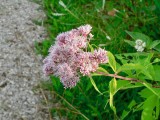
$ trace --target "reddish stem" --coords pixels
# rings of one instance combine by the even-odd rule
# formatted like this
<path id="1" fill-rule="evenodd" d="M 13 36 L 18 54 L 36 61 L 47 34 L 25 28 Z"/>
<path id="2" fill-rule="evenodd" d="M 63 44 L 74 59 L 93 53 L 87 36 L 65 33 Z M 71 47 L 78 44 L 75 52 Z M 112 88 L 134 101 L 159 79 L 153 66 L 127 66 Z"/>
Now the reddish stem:
<path id="1" fill-rule="evenodd" d="M 132 81 L 135 82 L 139 82 L 143 84 L 144 82 L 134 78 L 131 78 L 120 76 L 116 74 L 108 74 L 100 72 L 96 72 L 96 73 L 106 76 L 117 78 L 124 80 Z M 156 86 L 152 85 L 152 87 L 156 88 L 160 88 L 160 86 Z"/>

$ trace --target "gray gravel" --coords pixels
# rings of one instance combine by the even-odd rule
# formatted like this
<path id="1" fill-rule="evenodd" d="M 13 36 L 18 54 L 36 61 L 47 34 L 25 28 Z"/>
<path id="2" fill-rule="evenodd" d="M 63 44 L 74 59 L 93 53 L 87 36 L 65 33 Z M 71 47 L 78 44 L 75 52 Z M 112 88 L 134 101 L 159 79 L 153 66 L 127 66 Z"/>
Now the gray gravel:
<path id="1" fill-rule="evenodd" d="M 35 55 L 34 50 L 34 41 L 40 41 L 44 39 L 46 35 L 45 36 L 45 31 L 43 27 L 35 25 L 31 20 L 39 20 L 44 18 L 44 13 L 40 10 L 38 5 L 27 0 L 0 0 L 0 120 L 48 120 L 48 114 L 46 111 L 42 112 L 42 106 L 43 106 L 41 102 L 43 99 L 40 93 L 33 91 L 34 87 L 38 85 L 40 81 L 47 79 L 43 75 L 41 65 L 42 58 Z"/>

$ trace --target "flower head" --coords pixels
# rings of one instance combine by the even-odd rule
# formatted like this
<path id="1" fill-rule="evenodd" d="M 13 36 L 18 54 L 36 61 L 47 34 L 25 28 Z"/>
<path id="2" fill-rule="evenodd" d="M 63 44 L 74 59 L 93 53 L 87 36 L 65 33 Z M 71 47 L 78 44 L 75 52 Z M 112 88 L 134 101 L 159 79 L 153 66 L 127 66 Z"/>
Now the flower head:
<path id="1" fill-rule="evenodd" d="M 100 63 L 106 63 L 108 62 L 107 53 L 105 50 L 98 48 L 100 49 L 96 50 L 92 53 L 83 51 L 84 50 L 82 49 L 87 47 L 87 43 L 92 39 L 93 35 L 90 33 L 92 28 L 90 25 L 86 25 L 84 26 L 80 26 L 79 28 L 59 34 L 56 38 L 55 45 L 51 46 L 49 50 L 49 55 L 45 58 L 43 62 L 44 64 L 43 68 L 43 72 L 47 75 L 53 74 L 58 77 L 59 77 L 61 82 L 64 86 L 66 88 L 70 88 L 75 87 L 79 80 L 79 72 L 83 75 L 88 75 L 92 72 L 95 72 L 98 67 Z"/>
<path id="2" fill-rule="evenodd" d="M 146 43 L 139 39 L 137 39 L 135 43 L 136 43 L 135 47 L 137 51 L 141 52 L 145 49 L 146 45 Z"/>

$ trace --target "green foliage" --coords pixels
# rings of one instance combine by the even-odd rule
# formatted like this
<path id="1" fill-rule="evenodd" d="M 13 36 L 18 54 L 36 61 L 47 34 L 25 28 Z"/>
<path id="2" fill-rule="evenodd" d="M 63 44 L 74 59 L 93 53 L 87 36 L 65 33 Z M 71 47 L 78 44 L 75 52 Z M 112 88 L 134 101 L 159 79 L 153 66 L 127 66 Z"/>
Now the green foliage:
<path id="1" fill-rule="evenodd" d="M 115 93 L 116 93 L 117 86 L 117 82 L 115 78 L 114 78 L 110 81 L 109 86 L 110 100 L 109 101 L 111 109 L 113 110 L 115 115 L 116 115 L 116 108 L 113 104 L 113 99 L 115 98 L 113 98 Z"/>
<path id="2" fill-rule="evenodd" d="M 133 32 L 125 31 L 135 40 L 140 39 L 144 42 L 146 42 L 146 47 L 149 48 L 149 46 L 151 43 L 151 39 L 147 36 L 141 33 L 137 32 Z"/>
<path id="3" fill-rule="evenodd" d="M 45 12 L 46 12 L 47 18 L 43 23 L 47 28 L 49 36 L 53 41 L 57 34 L 61 32 L 66 31 L 84 24 L 90 24 L 93 28 L 94 40 L 90 41 L 98 46 L 102 46 L 113 53 L 133 52 L 133 49 L 125 43 L 122 39 L 128 39 L 128 37 L 124 30 L 138 32 L 142 32 L 146 34 L 155 39 L 159 39 L 160 25 L 157 16 L 158 3 L 149 1 L 133 1 L 123 0 L 115 2 L 112 0 L 107 1 L 103 0 L 83 0 L 79 1 L 75 0 L 42 0 Z M 115 15 L 108 14 L 113 12 Z M 106 37 L 109 36 L 110 40 Z"/>
<path id="4" fill-rule="evenodd" d="M 98 93 L 102 94 L 97 87 L 92 77 L 90 75 L 89 77 L 91 82 L 95 89 Z"/>
<path id="5" fill-rule="evenodd" d="M 45 40 L 42 42 L 35 42 L 35 50 L 37 54 L 43 54 L 44 56 L 48 55 L 48 50 L 52 43 L 53 42 L 49 40 Z"/>
<path id="6" fill-rule="evenodd" d="M 141 119 L 157 120 L 159 119 L 159 115 L 160 103 L 159 105 L 160 97 L 160 88 L 153 87 L 159 84 L 154 82 L 159 75 L 158 73 L 159 67 L 158 62 L 160 61 L 153 57 L 153 53 L 145 53 L 141 54 L 135 53 L 131 54 L 120 54 L 115 56 L 121 61 L 117 70 L 115 67 L 117 63 L 115 58 L 112 53 L 108 52 L 108 56 L 110 61 L 111 61 L 107 67 L 108 71 L 107 72 L 105 67 L 99 67 L 97 71 L 94 73 L 89 78 L 85 77 L 82 77 L 81 81 L 74 89 L 68 90 L 64 90 L 59 80 L 52 75 L 52 83 L 53 88 L 52 89 L 58 97 L 57 99 L 59 100 L 59 95 L 61 100 L 61 107 L 66 107 L 68 112 L 63 113 L 63 111 L 57 111 L 66 116 L 70 119 L 74 117 L 74 119 L 101 119 L 105 118 L 112 119 L 123 119 L 121 120 L 130 119 L 140 119 L 141 116 Z M 100 73 L 107 75 L 111 72 L 113 72 L 109 67 L 113 69 L 116 74 L 112 80 L 107 77 L 100 77 Z M 130 89 L 134 91 L 135 90 L 139 90 L 133 94 L 135 94 L 133 98 L 130 95 L 130 91 L 127 98 L 125 92 Z M 124 77 L 118 78 L 117 74 L 123 74 Z M 123 99 L 119 99 L 119 97 L 129 99 L 125 102 Z M 128 60 L 123 58 L 133 56 Z M 137 112 L 142 114 L 137 116 L 136 117 Z M 122 104 L 117 104 L 122 100 Z M 154 101 L 152 105 L 150 101 Z M 138 97 L 142 99 L 137 100 Z M 132 78 L 130 79 L 124 79 L 126 78 Z M 108 89 L 105 87 L 108 86 Z M 123 57 L 119 57 L 123 55 Z M 99 74 L 95 73 L 98 72 Z M 125 106 L 121 105 L 124 104 Z"/>
<path id="7" fill-rule="evenodd" d="M 114 57 L 112 53 L 111 52 L 107 52 L 107 55 L 109 59 L 109 64 L 113 71 L 116 72 L 117 68 L 116 66 L 116 62 Z"/>
<path id="8" fill-rule="evenodd" d="M 102 119 L 106 117 L 110 117 L 110 120 L 113 116 L 113 114 L 109 114 L 108 110 L 109 111 L 111 112 L 111 109 L 105 109 L 104 107 L 106 103 L 108 100 L 108 92 L 104 92 L 103 95 L 98 93 L 94 88 L 96 86 L 93 86 L 91 81 L 87 77 L 83 77 L 81 78 L 81 82 L 73 89 L 63 89 L 63 87 L 58 78 L 52 76 L 52 89 L 47 89 L 51 87 L 46 87 L 46 89 L 50 91 L 54 91 L 54 93 L 51 93 L 57 96 L 55 103 L 60 102 L 60 108 L 66 108 L 66 109 L 65 113 L 64 110 L 57 110 L 53 108 L 55 111 L 53 111 L 53 114 L 56 110 L 59 114 L 64 114 L 62 115 L 67 116 L 68 119 L 74 119 L 83 120 L 87 118 L 88 119 Z M 109 83 L 107 81 L 108 78 L 100 77 L 93 77 L 94 80 L 96 80 L 94 84 L 95 85 L 96 85 L 100 92 L 106 90 L 106 85 L 107 87 Z M 51 99 L 52 102 L 55 100 Z M 84 117 L 85 115 L 86 117 L 86 118 Z M 99 83 L 101 84 L 96 84 Z M 44 87 L 46 86 L 45 84 Z M 101 102 L 104 101 L 106 102 Z M 72 105 L 73 107 L 70 106 Z M 77 111 L 78 109 L 78 113 Z"/>
<path id="9" fill-rule="evenodd" d="M 57 77 L 51 76 L 52 83 L 46 84 L 43 85 L 44 89 L 51 92 L 55 97 L 54 101 L 52 98 L 49 102 L 57 104 L 59 102 L 59 108 L 53 106 L 51 110 L 52 117 L 55 113 L 61 116 L 67 116 L 68 119 L 79 120 L 89 119 L 90 120 L 101 120 L 105 119 L 110 120 L 116 119 L 125 120 L 156 120 L 160 119 L 159 112 L 160 114 L 160 92 L 160 88 L 154 87 L 160 85 L 160 76 L 159 72 L 160 68 L 160 54 L 159 56 L 160 48 L 160 26 L 159 22 L 160 18 L 160 12 L 159 14 L 160 6 L 158 0 L 150 1 L 152 0 L 139 0 L 135 1 L 123 0 L 119 1 L 107 0 L 79 0 L 81 1 L 73 0 L 43 0 L 43 5 L 47 18 L 44 22 L 44 25 L 47 29 L 49 38 L 40 43 L 35 43 L 36 52 L 45 56 L 48 54 L 48 50 L 58 33 L 66 31 L 84 24 L 90 24 L 93 28 L 94 37 L 89 46 L 88 50 L 91 51 L 98 47 L 102 47 L 108 50 L 109 64 L 101 65 L 95 73 L 92 73 L 90 77 L 82 77 L 81 80 L 75 88 L 65 90 Z M 136 52 L 135 47 L 135 40 L 140 39 L 147 44 L 144 52 Z M 113 75 L 113 79 L 108 75 L 109 73 Z M 126 80 L 122 78 L 132 78 L 134 79 Z M 123 77 L 116 78 L 116 76 L 121 76 Z M 101 73 L 107 75 L 103 76 Z"/>
<path id="10" fill-rule="evenodd" d="M 154 107 L 155 107 L 158 100 L 157 96 L 153 95 L 150 96 L 150 97 L 146 99 L 143 105 L 143 109 L 141 119 L 144 120 L 155 120 L 155 117 L 153 115 Z M 153 102 L 151 104 L 151 101 L 155 101 Z M 159 105 L 158 108 L 159 110 Z"/>
<path id="11" fill-rule="evenodd" d="M 146 49 L 149 49 L 147 50 L 151 49 L 160 50 L 158 49 L 157 48 L 157 46 L 160 44 L 160 40 L 154 40 L 156 41 L 151 40 L 148 36 L 141 33 L 136 32 L 132 32 L 126 31 L 135 41 L 139 39 L 146 43 Z M 126 40 L 124 40 L 124 41 L 133 47 L 136 45 L 134 41 Z"/>
<path id="12" fill-rule="evenodd" d="M 160 44 L 160 40 L 155 40 L 157 41 L 154 41 L 151 43 L 149 48 L 151 49 L 155 48 L 156 49 L 155 47 Z"/>

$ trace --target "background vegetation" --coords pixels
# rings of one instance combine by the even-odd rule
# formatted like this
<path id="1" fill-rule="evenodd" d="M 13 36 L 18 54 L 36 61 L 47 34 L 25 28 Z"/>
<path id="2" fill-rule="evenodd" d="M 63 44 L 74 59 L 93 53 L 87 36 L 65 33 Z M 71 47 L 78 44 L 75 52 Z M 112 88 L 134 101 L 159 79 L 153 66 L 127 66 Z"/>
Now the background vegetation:
<path id="1" fill-rule="evenodd" d="M 54 42 L 55 37 L 60 33 L 77 27 L 86 24 L 90 24 L 93 28 L 93 32 L 94 38 L 91 43 L 106 49 L 110 51 L 115 54 L 128 53 L 132 53 L 137 51 L 123 40 L 127 39 L 131 41 L 131 37 L 125 31 L 140 32 L 147 35 L 154 40 L 158 40 L 160 37 L 160 26 L 159 22 L 160 18 L 160 5 L 158 0 L 78 0 L 65 0 L 61 1 L 55 0 L 42 0 L 42 4 L 45 11 L 47 17 L 43 24 L 47 29 L 48 35 L 47 39 L 40 43 L 35 43 L 36 52 L 45 56 L 48 54 L 48 49 Z M 111 120 L 115 117 L 108 103 L 109 97 L 109 81 L 112 79 L 108 77 L 94 77 L 97 87 L 105 94 L 100 95 L 93 87 L 88 77 L 82 77 L 80 83 L 74 88 L 65 90 L 59 81 L 59 79 L 51 75 L 51 81 L 47 83 L 43 83 L 42 86 L 46 94 L 46 98 L 52 118 L 57 115 L 60 118 L 67 116 L 67 119 L 76 120 L 90 119 L 91 120 Z M 142 110 L 140 106 L 144 99 L 138 92 L 142 90 L 144 87 L 131 89 L 121 90 L 114 96 L 114 103 L 117 109 L 117 115 L 122 116 L 121 119 L 130 120 L 139 120 L 141 115 Z M 43 21 L 36 21 L 37 24 L 41 24 Z"/>

